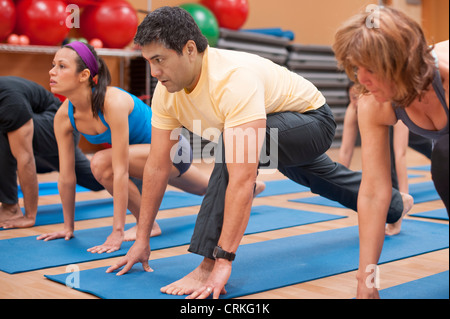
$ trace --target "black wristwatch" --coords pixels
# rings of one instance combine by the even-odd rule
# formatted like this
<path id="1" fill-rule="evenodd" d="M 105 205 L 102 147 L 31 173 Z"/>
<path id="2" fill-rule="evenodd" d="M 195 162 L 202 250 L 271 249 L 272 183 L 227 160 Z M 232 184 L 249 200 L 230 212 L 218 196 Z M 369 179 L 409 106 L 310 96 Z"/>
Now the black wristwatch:
<path id="1" fill-rule="evenodd" d="M 220 258 L 225 259 L 229 261 L 233 261 L 234 260 L 236 256 L 235 253 L 228 252 L 224 250 L 219 246 L 216 246 L 213 252 L 213 256 L 215 259 Z"/>

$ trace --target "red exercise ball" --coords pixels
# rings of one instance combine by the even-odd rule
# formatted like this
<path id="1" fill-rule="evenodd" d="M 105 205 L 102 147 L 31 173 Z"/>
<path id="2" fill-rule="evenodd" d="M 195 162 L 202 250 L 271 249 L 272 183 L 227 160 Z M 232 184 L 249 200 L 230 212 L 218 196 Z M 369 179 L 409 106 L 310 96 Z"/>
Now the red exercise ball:
<path id="1" fill-rule="evenodd" d="M 19 0 L 16 5 L 17 19 L 15 31 L 18 34 L 22 34 L 28 36 L 30 40 L 30 44 L 39 45 L 56 45 L 62 42 L 69 32 L 70 31 L 66 24 L 66 20 L 69 14 L 66 10 L 66 3 L 61 0 Z"/>
<path id="2" fill-rule="evenodd" d="M 87 38 L 89 41 L 94 38 L 99 38 L 103 43 L 104 47 L 111 48 L 123 48 L 132 41 L 136 32 L 138 24 L 138 20 L 136 11 L 126 0 L 106 0 L 97 5 L 87 6 L 81 14 L 80 21 L 80 31 L 83 37 Z"/>
<path id="3" fill-rule="evenodd" d="M 66 0 L 64 1 L 68 4 L 66 5 L 74 4 L 80 7 L 81 8 L 83 8 L 90 5 L 95 5 L 104 0 Z"/>
<path id="4" fill-rule="evenodd" d="M 0 0 L 0 41 L 2 41 L 8 37 L 8 36 L 14 29 L 15 24 L 16 20 L 16 9 L 14 4 L 12 0 Z"/>
<path id="5" fill-rule="evenodd" d="M 20 40 L 18 35 L 13 33 L 9 35 L 7 39 L 7 43 L 9 44 L 13 44 L 14 45 L 19 44 Z"/>
<path id="6" fill-rule="evenodd" d="M 213 12 L 217 19 L 220 27 L 235 30 L 239 29 L 243 26 L 247 19 L 249 10 L 248 0 L 201 0 L 200 3 L 209 8 Z"/>

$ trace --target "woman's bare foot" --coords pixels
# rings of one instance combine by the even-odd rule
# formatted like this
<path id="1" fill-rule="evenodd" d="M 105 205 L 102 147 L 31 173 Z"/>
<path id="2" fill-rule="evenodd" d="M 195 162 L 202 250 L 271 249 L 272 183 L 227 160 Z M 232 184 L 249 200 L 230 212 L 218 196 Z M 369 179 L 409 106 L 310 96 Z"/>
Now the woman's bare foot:
<path id="1" fill-rule="evenodd" d="M 260 181 L 256 181 L 256 184 L 254 193 L 254 197 L 255 197 L 259 194 L 264 191 L 266 186 L 264 182 Z"/>
<path id="2" fill-rule="evenodd" d="M 136 225 L 131 228 L 125 231 L 124 234 L 124 241 L 134 241 L 136 240 L 137 226 L 138 225 Z"/>
<path id="3" fill-rule="evenodd" d="M 136 239 L 137 229 L 138 225 L 136 225 L 131 228 L 125 231 L 124 234 L 124 241 L 135 241 Z M 155 237 L 161 235 L 162 232 L 157 222 L 154 222 L 152 230 L 150 235 L 151 237 Z"/>
<path id="4" fill-rule="evenodd" d="M 173 283 L 161 288 L 161 292 L 171 295 L 190 295 L 195 291 L 203 286 L 206 282 L 213 269 L 215 260 L 204 258 L 201 264 L 193 271 L 181 279 Z"/>
<path id="5" fill-rule="evenodd" d="M 401 229 L 401 225 L 404 217 L 411 209 L 413 207 L 414 201 L 413 197 L 411 195 L 407 194 L 401 193 L 404 209 L 400 218 L 397 222 L 391 224 L 387 224 L 385 230 L 385 234 L 389 236 L 391 236 L 399 234 Z"/>
<path id="6" fill-rule="evenodd" d="M 0 207 L 0 223 L 3 222 L 13 219 L 23 217 L 23 214 L 18 204 L 7 204 L 3 203 Z"/>
<path id="7" fill-rule="evenodd" d="M 150 236 L 151 237 L 155 237 L 161 235 L 162 232 L 157 222 L 155 221 L 153 224 L 152 230 Z"/>

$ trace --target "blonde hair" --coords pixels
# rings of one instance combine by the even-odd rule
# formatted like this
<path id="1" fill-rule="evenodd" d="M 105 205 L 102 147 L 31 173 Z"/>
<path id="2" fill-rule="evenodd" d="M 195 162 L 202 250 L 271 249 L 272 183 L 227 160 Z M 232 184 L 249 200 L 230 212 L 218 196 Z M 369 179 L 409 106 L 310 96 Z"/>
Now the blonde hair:
<path id="1" fill-rule="evenodd" d="M 355 71 L 356 66 L 361 66 L 373 72 L 382 81 L 395 84 L 393 103 L 407 107 L 415 99 L 423 95 L 433 80 L 435 69 L 434 59 L 431 53 L 433 48 L 428 46 L 422 29 L 415 21 L 400 11 L 386 7 L 377 7 L 375 11 L 363 12 L 351 18 L 340 27 L 336 33 L 333 48 L 339 67 L 345 70 L 350 79 L 356 83 L 356 89 L 361 93 L 368 93 L 367 89 L 359 83 Z"/>

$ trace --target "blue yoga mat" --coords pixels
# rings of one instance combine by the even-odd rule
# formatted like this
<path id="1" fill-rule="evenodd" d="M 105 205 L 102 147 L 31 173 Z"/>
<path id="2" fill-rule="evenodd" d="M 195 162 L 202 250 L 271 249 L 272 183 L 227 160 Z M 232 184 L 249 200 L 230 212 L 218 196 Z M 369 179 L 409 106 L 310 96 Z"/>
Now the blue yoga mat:
<path id="1" fill-rule="evenodd" d="M 358 269 L 359 245 L 358 226 L 344 228 L 284 238 L 240 246 L 237 252 L 237 258 L 233 265 L 233 270 L 226 288 L 229 293 L 221 298 L 233 298 L 261 292 L 351 271 Z M 202 257 L 192 254 L 189 254 L 150 261 L 150 265 L 155 272 L 150 273 L 144 272 L 141 264 L 135 265 L 130 273 L 119 277 L 104 273 L 108 267 L 87 270 L 77 273 L 80 285 L 77 289 L 107 299 L 145 298 L 154 299 L 184 298 L 185 296 L 169 296 L 160 292 L 160 288 L 177 280 L 189 273 L 201 262 Z M 398 236 L 386 237 L 380 260 L 381 264 L 449 247 L 449 225 L 409 220 L 404 220 L 402 231 Z M 73 273 L 45 276 L 54 281 L 65 284 Z"/>
<path id="2" fill-rule="evenodd" d="M 266 181 L 266 189 L 256 197 L 265 197 L 270 196 L 290 194 L 294 193 L 307 192 L 311 190 L 309 188 L 287 179 L 284 180 Z"/>
<path id="3" fill-rule="evenodd" d="M 409 167 L 408 169 L 415 170 L 424 171 L 428 171 L 428 173 L 431 169 L 431 165 L 423 165 L 421 166 Z"/>
<path id="4" fill-rule="evenodd" d="M 419 213 L 411 214 L 408 216 L 417 217 L 428 218 L 432 219 L 445 220 L 449 220 L 449 216 L 446 209 L 444 208 L 440 209 L 439 209 L 423 212 Z"/>
<path id="5" fill-rule="evenodd" d="M 57 186 L 57 182 L 46 182 L 44 183 L 39 183 L 38 188 L 39 186 L 39 188 L 38 192 L 39 196 L 54 195 L 60 194 Z M 90 190 L 79 185 L 76 185 L 76 192 L 86 192 L 90 191 Z M 18 196 L 19 198 L 23 198 L 23 194 L 19 184 L 18 189 Z"/>
<path id="6" fill-rule="evenodd" d="M 295 193 L 309 191 L 309 188 L 296 183 L 290 180 L 286 179 L 284 180 L 266 181 L 266 190 L 257 196 L 261 197 Z M 47 182 L 43 183 L 39 183 L 39 196 L 54 195 L 59 194 L 57 182 Z M 76 185 L 76 192 L 86 192 L 90 191 L 90 190 L 81 186 Z M 23 194 L 19 184 L 18 191 L 18 197 L 23 199 Z"/>
<path id="7" fill-rule="evenodd" d="M 46 242 L 35 240 L 37 236 L 0 240 L 0 270 L 11 274 L 51 267 L 96 260 L 125 255 L 134 242 L 124 242 L 120 250 L 109 254 L 93 254 L 85 250 L 89 248 L 103 243 L 111 232 L 111 226 L 98 228 L 75 231 L 75 237 L 68 241 L 61 239 Z M 252 211 L 246 234 L 255 233 L 338 219 L 346 217 L 270 206 L 254 206 Z M 151 239 L 151 248 L 155 250 L 189 244 L 193 231 L 197 215 L 186 216 L 157 220 L 164 234 Z M 130 223 L 127 228 L 135 225 Z"/>
<path id="8" fill-rule="evenodd" d="M 113 217 L 113 197 L 109 198 L 77 202 L 75 203 L 75 221 L 85 220 L 98 218 L 109 217 Z M 164 210 L 200 205 L 204 197 L 183 192 L 171 191 L 166 191 L 159 210 Z M 51 205 L 43 205 L 38 207 L 38 212 L 36 218 L 36 222 L 35 226 L 63 223 L 64 219 L 63 220 L 62 204 L 53 204 Z M 23 213 L 25 213 L 23 207 L 22 209 Z M 131 214 L 128 210 L 127 214 Z"/>
<path id="9" fill-rule="evenodd" d="M 414 197 L 414 203 L 420 203 L 437 200 L 441 200 L 434 186 L 433 182 L 429 182 L 417 183 L 409 185 L 409 191 L 410 195 Z M 335 201 L 330 200 L 326 198 L 319 196 L 310 197 L 288 200 L 293 202 L 326 206 L 338 208 L 346 208 L 346 207 Z"/>
<path id="10" fill-rule="evenodd" d="M 395 286 L 379 291 L 381 298 L 386 299 L 449 299 L 449 271 L 444 271 L 444 272 Z"/>
<path id="11" fill-rule="evenodd" d="M 113 198 L 105 199 L 76 202 L 75 219 L 77 221 L 98 218 L 109 217 L 113 217 Z M 166 191 L 161 205 L 160 210 L 173 209 L 200 205 L 204 197 L 188 193 L 175 191 Z M 257 197 L 263 197 L 302 192 L 309 191 L 309 188 L 305 187 L 287 179 L 286 180 L 270 181 L 266 182 L 266 189 Z M 62 204 L 54 204 L 52 205 L 43 205 L 38 207 L 38 212 L 35 226 L 39 226 L 52 224 L 63 223 Z M 56 183 L 45 183 L 44 188 L 53 189 L 57 190 Z M 23 207 L 22 212 L 25 213 Z"/>

